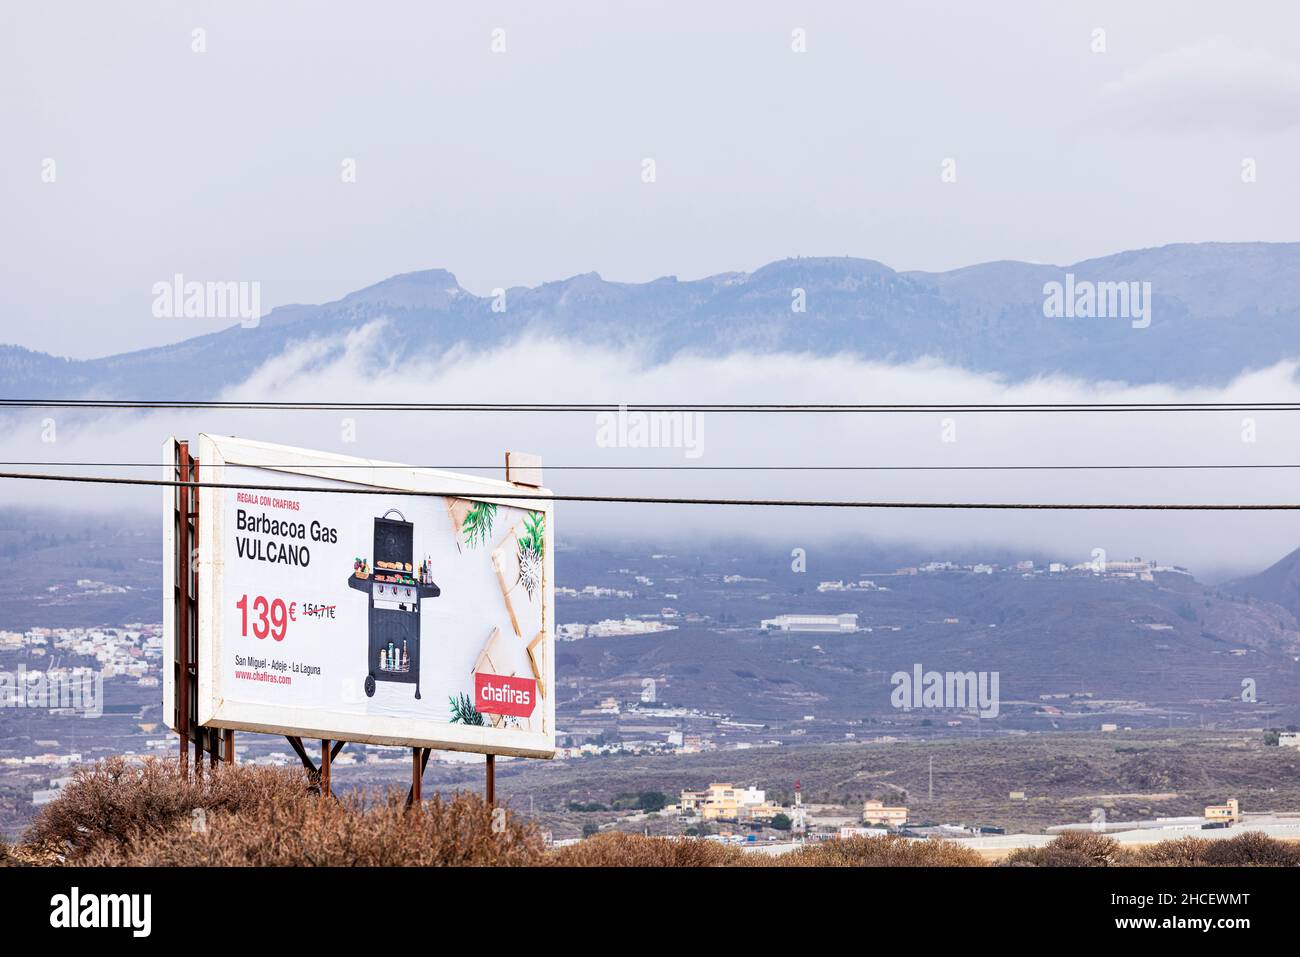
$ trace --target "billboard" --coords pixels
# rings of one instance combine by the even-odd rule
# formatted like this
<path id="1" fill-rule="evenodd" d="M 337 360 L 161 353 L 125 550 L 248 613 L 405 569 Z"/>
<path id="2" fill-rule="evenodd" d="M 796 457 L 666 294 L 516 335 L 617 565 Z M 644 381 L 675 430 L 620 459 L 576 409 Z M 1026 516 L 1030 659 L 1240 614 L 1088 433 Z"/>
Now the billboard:
<path id="1" fill-rule="evenodd" d="M 200 481 L 231 486 L 200 489 L 198 544 L 198 721 L 205 726 L 339 740 L 538 757 L 554 755 L 554 526 L 551 500 L 495 498 L 521 489 L 507 482 L 227 437 L 199 436 Z M 266 490 L 260 486 L 298 486 L 294 491 Z"/>

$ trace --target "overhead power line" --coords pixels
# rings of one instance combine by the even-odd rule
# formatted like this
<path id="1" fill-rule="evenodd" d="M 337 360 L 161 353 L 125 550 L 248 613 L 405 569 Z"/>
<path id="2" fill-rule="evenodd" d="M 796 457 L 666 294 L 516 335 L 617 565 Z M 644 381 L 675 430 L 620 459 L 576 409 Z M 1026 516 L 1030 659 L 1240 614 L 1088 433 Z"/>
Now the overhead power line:
<path id="1" fill-rule="evenodd" d="M 1184 504 L 1178 503 L 1013 503 L 768 499 L 550 494 L 535 492 L 493 492 L 472 493 L 477 497 L 507 500 L 643 504 L 880 509 L 968 510 L 1121 511 L 1300 511 L 1300 503 L 1263 504 L 1237 503 Z M 229 489 L 250 491 L 431 497 L 465 497 L 464 490 L 433 491 L 367 487 L 345 488 L 196 481 L 187 482 L 158 479 L 136 479 L 119 477 L 0 472 L 0 479 L 138 486 Z"/>
<path id="2" fill-rule="evenodd" d="M 1117 470 L 1122 471 L 1195 470 L 1263 470 L 1300 469 L 1300 463 L 1177 463 L 1171 464 L 962 465 L 626 465 L 616 464 L 594 465 L 545 465 L 546 470 L 557 471 L 848 471 L 854 472 L 971 471 L 1066 471 Z M 160 462 L 68 461 L 34 461 L 0 461 L 1 467 L 90 467 L 113 468 L 160 468 Z M 330 464 L 330 469 L 407 469 L 414 468 L 449 471 L 471 469 L 483 470 L 504 469 L 504 464 L 456 465 L 432 464 L 426 465 L 387 463 Z M 264 463 L 258 467 L 287 469 L 319 466 L 319 462 Z"/>
<path id="3" fill-rule="evenodd" d="M 312 411 L 401 412 L 610 412 L 793 413 L 1036 413 L 1227 412 L 1281 412 L 1300 411 L 1300 402 L 1228 402 L 1010 403 L 912 403 L 890 404 L 783 403 L 480 403 L 459 402 L 431 403 L 378 402 L 185 400 L 75 399 L 0 399 L 0 408 L 48 408 L 142 410 Z"/>

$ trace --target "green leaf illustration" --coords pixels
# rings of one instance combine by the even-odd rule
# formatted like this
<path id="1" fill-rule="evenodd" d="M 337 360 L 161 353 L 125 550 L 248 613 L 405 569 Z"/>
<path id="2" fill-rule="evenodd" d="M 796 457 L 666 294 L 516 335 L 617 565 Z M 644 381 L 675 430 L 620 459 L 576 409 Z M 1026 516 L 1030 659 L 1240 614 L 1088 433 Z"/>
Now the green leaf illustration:
<path id="1" fill-rule="evenodd" d="M 525 516 L 523 533 L 518 539 L 519 582 L 523 584 L 531 600 L 534 596 L 535 592 L 542 578 L 545 519 L 544 513 L 530 512 Z"/>
<path id="2" fill-rule="evenodd" d="M 480 502 L 475 502 L 469 510 L 462 524 L 462 528 L 467 546 L 472 547 L 485 543 L 490 539 L 497 512 L 497 507 L 496 503 Z"/>
<path id="3" fill-rule="evenodd" d="M 484 725 L 483 715 L 476 709 L 470 696 L 463 693 L 457 697 L 449 697 L 451 716 L 451 723 L 457 723 L 480 726 Z"/>

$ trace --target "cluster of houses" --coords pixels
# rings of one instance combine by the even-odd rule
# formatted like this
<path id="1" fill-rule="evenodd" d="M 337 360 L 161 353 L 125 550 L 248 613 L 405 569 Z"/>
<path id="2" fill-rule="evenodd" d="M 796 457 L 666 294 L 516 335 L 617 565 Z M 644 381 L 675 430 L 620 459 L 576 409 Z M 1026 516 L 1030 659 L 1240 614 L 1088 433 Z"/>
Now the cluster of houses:
<path id="1" fill-rule="evenodd" d="M 1188 575 L 1189 571 L 1181 566 L 1159 564 L 1155 561 L 1136 558 L 1110 561 L 1100 554 L 1089 561 L 1077 563 L 1052 562 L 1044 566 L 1037 566 L 1029 559 L 1005 565 L 997 563 L 981 563 L 965 564 L 948 561 L 932 561 L 916 566 L 899 568 L 892 574 L 900 576 L 953 572 L 991 575 L 1004 572 L 1016 573 L 1026 578 L 1044 574 L 1054 575 L 1080 573 L 1154 581 L 1154 573 L 1162 573 Z"/>
<path id="2" fill-rule="evenodd" d="M 580 640 L 584 638 L 612 637 L 650 634 L 670 630 L 674 630 L 677 626 L 650 619 L 626 617 L 622 619 L 606 619 L 592 624 L 576 623 L 561 624 L 557 629 L 556 638 L 562 641 Z"/>
<path id="3" fill-rule="evenodd" d="M 100 675 L 106 679 L 120 675 L 135 678 L 142 684 L 156 685 L 162 654 L 162 630 L 159 624 L 136 624 L 120 627 L 64 628 L 35 627 L 23 632 L 0 631 L 0 652 L 24 650 L 34 658 L 73 656 L 92 658 L 97 662 Z M 52 664 L 47 671 L 51 677 L 65 671 Z M 82 669 L 71 669 L 68 673 L 86 671 Z"/>
<path id="4" fill-rule="evenodd" d="M 678 804 L 674 810 L 683 816 L 696 816 L 705 821 L 770 822 L 785 810 L 783 806 L 766 798 L 765 791 L 726 783 L 714 783 L 701 790 L 682 790 Z"/>
<path id="5" fill-rule="evenodd" d="M 665 808 L 665 813 L 675 813 L 688 817 L 697 817 L 703 821 L 770 824 L 777 816 L 783 814 L 797 826 L 801 821 L 804 808 L 796 788 L 796 801 L 792 808 L 768 799 L 764 790 L 727 783 L 713 783 L 701 790 L 683 789 L 677 806 Z M 888 806 L 878 800 L 866 800 L 861 817 L 863 824 L 894 828 L 905 826 L 908 819 L 908 808 L 900 806 Z"/>

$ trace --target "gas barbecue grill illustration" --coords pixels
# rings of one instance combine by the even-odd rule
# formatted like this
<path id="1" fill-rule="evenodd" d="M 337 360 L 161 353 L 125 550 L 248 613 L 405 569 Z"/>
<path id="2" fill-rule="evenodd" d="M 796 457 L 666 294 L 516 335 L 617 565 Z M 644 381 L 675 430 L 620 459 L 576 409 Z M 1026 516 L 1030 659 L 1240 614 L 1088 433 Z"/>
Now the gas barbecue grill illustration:
<path id="1" fill-rule="evenodd" d="M 413 566 L 413 526 L 395 508 L 374 520 L 373 569 L 356 569 L 348 581 L 350 587 L 369 594 L 369 636 L 365 692 L 368 697 L 374 696 L 377 680 L 416 684 L 415 697 L 419 699 L 421 599 L 438 597 L 441 589 L 430 579 L 427 567 L 416 570 Z M 397 521 L 387 516 L 397 514 Z"/>

